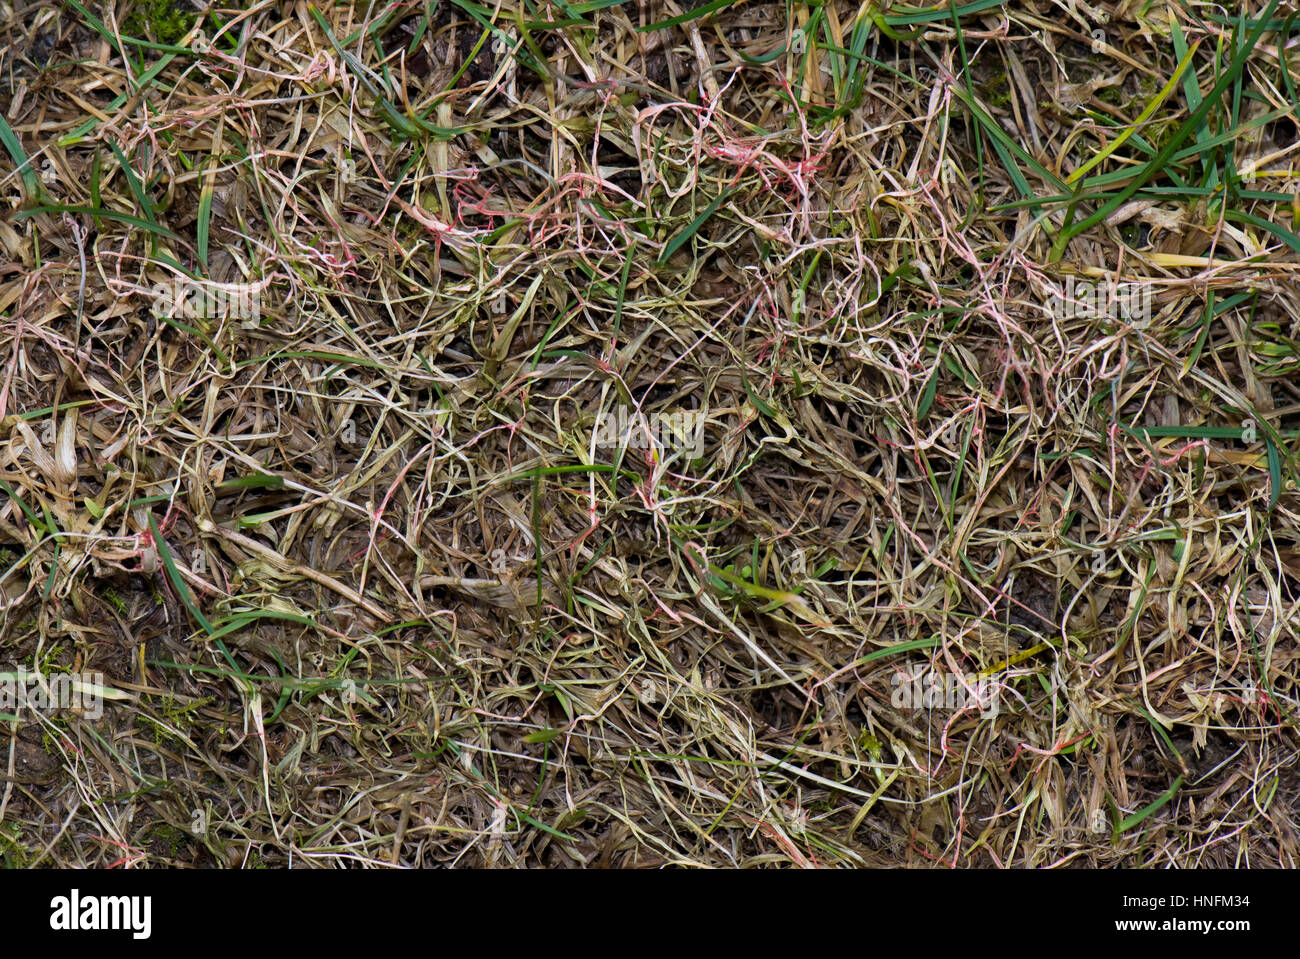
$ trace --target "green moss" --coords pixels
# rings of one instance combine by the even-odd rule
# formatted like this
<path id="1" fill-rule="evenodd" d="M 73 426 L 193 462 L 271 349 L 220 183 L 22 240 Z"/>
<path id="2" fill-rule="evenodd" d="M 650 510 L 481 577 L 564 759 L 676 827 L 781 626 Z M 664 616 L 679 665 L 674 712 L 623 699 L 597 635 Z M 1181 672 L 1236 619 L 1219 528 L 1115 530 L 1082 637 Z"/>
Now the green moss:
<path id="1" fill-rule="evenodd" d="M 210 697 L 188 704 L 179 704 L 174 697 L 168 696 L 158 706 L 163 720 L 156 719 L 146 713 L 140 713 L 136 718 L 147 722 L 152 729 L 154 745 L 162 745 L 168 742 L 185 746 L 184 737 L 195 724 L 197 711 L 212 702 Z"/>
<path id="2" fill-rule="evenodd" d="M 7 869 L 20 869 L 25 867 L 30 858 L 29 850 L 20 841 L 22 837 L 20 824 L 12 822 L 0 823 L 0 866 Z"/>
<path id="3" fill-rule="evenodd" d="M 980 92 L 990 106 L 996 108 L 1004 106 L 1009 103 L 1011 98 L 1010 83 L 1007 75 L 1003 73 L 994 77 L 984 84 Z"/>
<path id="4" fill-rule="evenodd" d="M 168 743 L 184 745 L 184 740 L 175 733 L 173 729 L 151 716 L 144 714 L 137 715 L 137 720 L 145 722 L 152 730 L 152 738 L 155 746 L 161 746 Z"/>
<path id="5" fill-rule="evenodd" d="M 144 38 L 157 43 L 175 44 L 189 32 L 195 21 L 197 15 L 184 4 L 173 0 L 146 0 L 134 4 L 125 22 L 125 32 L 129 35 Z"/>
<path id="6" fill-rule="evenodd" d="M 184 830 L 165 822 L 159 822 L 151 830 L 151 840 L 161 843 L 168 849 L 170 856 L 176 857 L 188 847 L 193 837 Z"/>
<path id="7" fill-rule="evenodd" d="M 111 604 L 120 613 L 125 613 L 127 610 L 127 604 L 115 590 L 105 585 L 100 592 L 101 597 Z"/>

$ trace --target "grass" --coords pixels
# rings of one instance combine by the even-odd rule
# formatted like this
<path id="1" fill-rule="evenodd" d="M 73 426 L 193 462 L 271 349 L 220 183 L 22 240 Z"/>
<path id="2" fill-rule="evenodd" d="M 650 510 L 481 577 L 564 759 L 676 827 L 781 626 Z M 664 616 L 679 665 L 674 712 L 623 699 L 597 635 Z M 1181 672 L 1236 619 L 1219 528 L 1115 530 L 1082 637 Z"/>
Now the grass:
<path id="1" fill-rule="evenodd" d="M 67 2 L 27 4 L 0 33 L 0 357 L 0 676 L 81 674 L 103 711 L 0 708 L 0 862 L 7 866 L 877 866 L 1296 866 L 1300 390 L 1298 17 L 1276 0 L 1230 11 L 1206 4 L 784 3 L 477 2 L 200 5 Z M 917 672 L 996 701 L 914 704 L 908 691 Z M 1146 313 L 1073 289 L 1137 291 Z M 688 411 L 702 423 L 698 450 L 679 429 Z"/>

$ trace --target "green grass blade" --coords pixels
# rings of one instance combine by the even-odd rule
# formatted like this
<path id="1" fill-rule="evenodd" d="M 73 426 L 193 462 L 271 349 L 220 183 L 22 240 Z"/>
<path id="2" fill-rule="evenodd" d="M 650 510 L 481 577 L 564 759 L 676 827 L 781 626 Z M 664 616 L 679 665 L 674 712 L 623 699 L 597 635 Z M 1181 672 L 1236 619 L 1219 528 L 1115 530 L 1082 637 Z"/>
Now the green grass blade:
<path id="1" fill-rule="evenodd" d="M 25 192 L 30 202 L 37 199 L 42 195 L 41 185 L 23 148 L 19 139 L 9 125 L 2 113 L 0 113 L 0 140 L 13 160 L 24 185 Z"/>
<path id="2" fill-rule="evenodd" d="M 667 243 L 658 261 L 660 265 L 665 264 L 670 257 L 693 237 L 704 224 L 714 215 L 724 202 L 730 198 L 732 191 L 724 190 L 685 228 Z"/>

